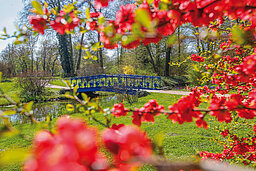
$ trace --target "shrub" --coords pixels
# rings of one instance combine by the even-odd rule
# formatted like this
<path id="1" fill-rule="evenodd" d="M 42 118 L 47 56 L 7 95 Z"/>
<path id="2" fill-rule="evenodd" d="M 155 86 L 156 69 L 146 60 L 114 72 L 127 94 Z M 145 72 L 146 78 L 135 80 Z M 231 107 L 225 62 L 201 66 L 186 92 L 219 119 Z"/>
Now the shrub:
<path id="1" fill-rule="evenodd" d="M 44 100 L 44 96 L 46 93 L 46 89 L 45 89 L 51 79 L 50 73 L 44 72 L 28 72 L 20 75 L 17 80 L 18 84 L 18 86 L 22 89 L 21 92 L 21 96 L 25 101 L 29 101 L 31 100 L 36 101 L 40 101 Z"/>
<path id="2" fill-rule="evenodd" d="M 6 77 L 10 77 L 10 74 L 8 72 L 8 66 L 3 63 L 0 62 L 0 72 L 1 72 L 3 77 L 6 78 Z"/>

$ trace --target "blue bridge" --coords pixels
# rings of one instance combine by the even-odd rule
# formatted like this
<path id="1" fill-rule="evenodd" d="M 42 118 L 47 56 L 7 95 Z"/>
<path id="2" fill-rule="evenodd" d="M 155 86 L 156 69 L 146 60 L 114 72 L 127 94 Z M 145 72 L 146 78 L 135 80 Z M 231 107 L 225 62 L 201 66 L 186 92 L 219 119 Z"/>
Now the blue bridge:
<path id="1" fill-rule="evenodd" d="M 97 75 L 91 76 L 77 77 L 71 78 L 71 84 L 74 88 L 78 84 L 78 88 L 77 92 L 85 92 L 104 91 L 120 93 L 134 94 L 138 91 L 143 90 L 159 90 L 161 87 L 161 77 L 154 76 L 150 76 L 130 75 L 121 74 L 119 75 Z"/>

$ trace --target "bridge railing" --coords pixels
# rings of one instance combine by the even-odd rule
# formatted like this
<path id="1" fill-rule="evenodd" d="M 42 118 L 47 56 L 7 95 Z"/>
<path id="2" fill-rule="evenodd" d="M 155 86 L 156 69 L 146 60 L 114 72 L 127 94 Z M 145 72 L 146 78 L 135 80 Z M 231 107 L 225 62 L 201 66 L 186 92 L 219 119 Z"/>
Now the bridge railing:
<path id="1" fill-rule="evenodd" d="M 104 89 L 127 89 L 138 90 L 143 89 L 156 90 L 161 88 L 161 77 L 153 76 L 130 75 L 123 74 L 115 75 L 107 75 L 101 74 L 103 75 L 95 75 L 91 76 L 77 77 L 71 78 L 71 84 L 73 87 L 77 85 L 79 86 L 79 89 L 95 89 L 91 91 L 104 91 Z"/>

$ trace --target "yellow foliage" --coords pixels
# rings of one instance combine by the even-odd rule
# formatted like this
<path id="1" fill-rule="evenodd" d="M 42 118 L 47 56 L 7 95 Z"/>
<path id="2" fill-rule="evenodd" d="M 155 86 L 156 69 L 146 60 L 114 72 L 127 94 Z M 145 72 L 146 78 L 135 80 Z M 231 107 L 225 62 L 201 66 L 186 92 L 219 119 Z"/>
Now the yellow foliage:
<path id="1" fill-rule="evenodd" d="M 135 74 L 134 69 L 134 67 L 130 65 L 128 66 L 127 64 L 123 69 L 124 74 L 128 74 L 133 75 Z"/>

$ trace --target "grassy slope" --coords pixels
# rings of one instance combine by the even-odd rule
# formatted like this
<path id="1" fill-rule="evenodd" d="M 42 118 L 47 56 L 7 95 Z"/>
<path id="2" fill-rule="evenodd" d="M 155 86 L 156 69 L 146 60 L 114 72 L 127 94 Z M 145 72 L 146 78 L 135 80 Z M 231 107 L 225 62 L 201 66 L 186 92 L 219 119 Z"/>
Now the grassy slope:
<path id="1" fill-rule="evenodd" d="M 4 92 L 7 95 L 15 101 L 18 101 L 19 100 L 18 96 L 19 97 L 20 90 L 17 85 L 15 79 L 11 79 L 6 82 L 2 82 L 0 83 L 0 87 Z M 5 99 L 0 97 L 0 105 L 8 105 L 11 103 L 9 102 Z"/>
<path id="2" fill-rule="evenodd" d="M 163 144 L 165 155 L 170 159 L 190 159 L 198 151 L 205 150 L 214 152 L 219 151 L 221 147 L 210 141 L 210 139 L 216 136 L 216 132 L 211 129 L 204 130 L 204 129 L 196 127 L 194 122 L 181 125 L 177 124 L 178 123 L 173 124 L 172 121 L 166 119 L 166 116 L 157 116 L 154 124 L 150 123 L 143 123 L 141 128 L 145 130 L 149 136 L 153 139 L 156 135 L 160 133 L 164 135 L 164 139 Z M 29 148 L 32 138 L 36 131 L 36 125 L 24 124 L 15 126 L 18 130 L 22 130 L 23 133 L 26 138 L 26 140 L 18 136 L 4 138 L 0 139 L 0 149 L 7 149 L 20 147 L 23 148 Z M 167 107 L 177 101 L 180 96 L 176 95 L 161 94 L 153 93 L 146 97 L 139 98 L 139 102 L 135 103 L 131 105 L 126 103 L 124 103 L 127 108 L 138 107 L 142 106 L 151 99 L 155 99 L 161 104 Z M 131 118 L 128 116 L 125 117 L 115 118 L 113 123 L 118 123 L 131 124 Z M 18 163 L 13 163 L 6 169 L 13 169 L 19 165 Z M 97 123 L 93 121 L 88 121 L 88 124 L 97 125 L 102 129 L 104 128 L 98 125 Z M 104 118 L 102 114 L 97 113 L 97 118 L 101 120 Z M 73 117 L 80 117 L 84 118 L 83 114 L 78 114 L 73 114 Z M 109 105 L 111 106 L 105 105 L 111 108 L 112 104 Z M 53 124 L 56 120 L 54 118 Z"/>

